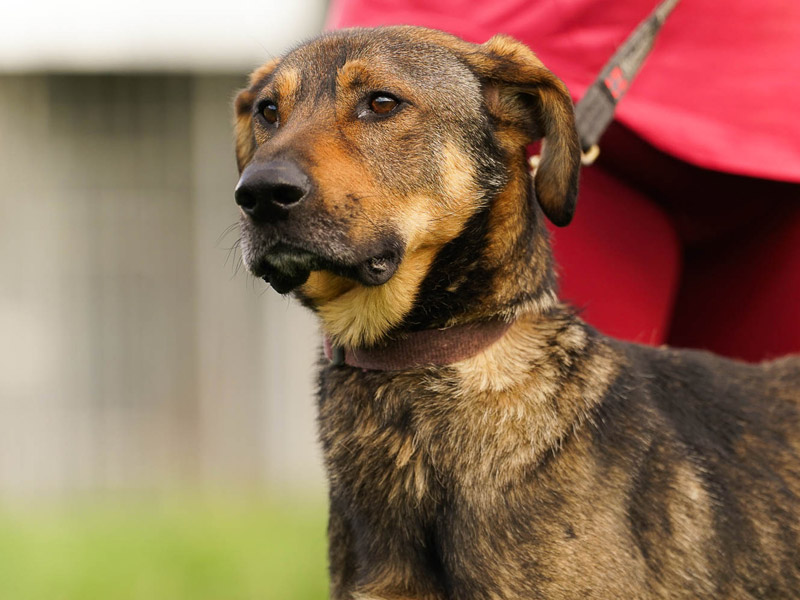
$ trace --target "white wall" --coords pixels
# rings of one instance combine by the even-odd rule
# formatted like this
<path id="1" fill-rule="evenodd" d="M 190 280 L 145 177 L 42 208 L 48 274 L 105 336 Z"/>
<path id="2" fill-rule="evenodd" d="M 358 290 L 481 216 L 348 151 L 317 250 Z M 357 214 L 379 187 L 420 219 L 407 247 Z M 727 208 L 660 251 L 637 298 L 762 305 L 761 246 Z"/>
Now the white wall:
<path id="1" fill-rule="evenodd" d="M 219 237 L 237 218 L 232 193 L 236 178 L 230 131 L 230 100 L 244 76 L 0 76 L 0 469 L 0 496 L 72 493 L 76 491 L 206 486 L 290 486 L 318 489 L 322 481 L 314 430 L 313 367 L 319 341 L 312 317 L 225 262 L 237 234 Z"/>

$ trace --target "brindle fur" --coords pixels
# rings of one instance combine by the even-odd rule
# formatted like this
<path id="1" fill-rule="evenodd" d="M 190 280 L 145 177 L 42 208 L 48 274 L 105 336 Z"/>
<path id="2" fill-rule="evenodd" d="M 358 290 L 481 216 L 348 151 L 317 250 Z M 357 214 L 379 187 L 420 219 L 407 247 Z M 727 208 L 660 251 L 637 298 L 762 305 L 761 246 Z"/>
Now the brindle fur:
<path id="1" fill-rule="evenodd" d="M 544 214 L 562 226 L 570 220 L 576 195 L 578 150 L 568 92 L 524 45 L 502 36 L 478 47 L 437 31 L 402 27 L 332 32 L 303 45 L 256 71 L 236 103 L 238 167 L 279 158 L 295 161 L 309 176 L 314 188 L 299 208 L 277 223 L 257 224 L 242 216 L 244 258 L 252 273 L 294 287 L 295 296 L 319 315 L 325 333 L 346 346 L 368 345 L 407 331 L 499 318 L 515 321 L 505 336 L 480 354 L 449 366 L 386 372 L 320 364 L 319 427 L 330 484 L 330 566 L 332 598 L 360 600 L 562 598 L 800 598 L 800 360 L 791 357 L 753 367 L 700 352 L 647 348 L 605 338 L 557 301 Z M 391 92 L 406 102 L 389 118 L 377 119 L 364 111 L 370 92 Z M 535 177 L 535 201 L 525 161 L 525 145 L 544 136 L 544 159 Z M 387 281 L 374 282 L 363 268 L 372 256 L 388 257 L 396 269 Z M 256 114 L 264 99 L 277 102 L 281 120 L 272 128 Z"/>

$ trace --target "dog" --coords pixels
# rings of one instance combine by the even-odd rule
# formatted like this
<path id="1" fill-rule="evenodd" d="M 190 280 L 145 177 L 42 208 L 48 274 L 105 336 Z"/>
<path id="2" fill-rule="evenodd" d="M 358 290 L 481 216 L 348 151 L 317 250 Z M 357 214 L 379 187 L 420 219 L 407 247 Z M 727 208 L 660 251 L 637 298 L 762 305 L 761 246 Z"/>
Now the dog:
<path id="1" fill-rule="evenodd" d="M 479 46 L 438 31 L 405 26 L 328 32 L 255 70 L 234 106 L 242 255 L 247 268 L 282 294 L 290 293 L 318 316 L 327 341 L 319 378 L 319 431 L 328 478 L 331 598 L 360 600 L 799 598 L 800 594 L 800 361 L 797 356 L 751 366 L 702 352 L 640 346 L 603 337 L 558 300 L 545 220 L 567 226 L 575 209 L 581 156 L 567 88 L 523 44 L 500 35 Z M 533 180 L 526 161 L 526 146 L 542 139 L 542 156 Z"/>

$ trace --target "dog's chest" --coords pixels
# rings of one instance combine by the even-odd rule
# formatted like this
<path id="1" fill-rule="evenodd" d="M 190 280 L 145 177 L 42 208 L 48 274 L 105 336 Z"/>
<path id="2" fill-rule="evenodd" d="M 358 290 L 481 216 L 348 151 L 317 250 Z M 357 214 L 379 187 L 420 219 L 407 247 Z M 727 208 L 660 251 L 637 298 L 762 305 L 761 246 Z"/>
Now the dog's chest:
<path id="1" fill-rule="evenodd" d="M 330 483 L 331 501 L 331 561 L 345 555 L 350 566 L 341 566 L 340 573 L 356 573 L 346 587 L 351 590 L 367 590 L 376 598 L 381 590 L 403 589 L 409 598 L 445 598 L 444 587 L 473 585 L 473 568 L 501 549 L 493 549 L 493 538 L 508 539 L 508 533 L 499 532 L 506 526 L 513 531 L 515 523 L 508 519 L 505 490 L 536 458 L 531 428 L 514 405 L 488 407 L 487 398 L 468 395 L 457 378 L 444 375 L 395 376 L 331 369 L 321 377 L 319 413 L 320 434 Z M 513 570 L 496 576 L 516 580 L 519 571 Z M 494 584 L 494 575 L 483 583 Z M 520 561 L 508 557 L 509 565 Z"/>

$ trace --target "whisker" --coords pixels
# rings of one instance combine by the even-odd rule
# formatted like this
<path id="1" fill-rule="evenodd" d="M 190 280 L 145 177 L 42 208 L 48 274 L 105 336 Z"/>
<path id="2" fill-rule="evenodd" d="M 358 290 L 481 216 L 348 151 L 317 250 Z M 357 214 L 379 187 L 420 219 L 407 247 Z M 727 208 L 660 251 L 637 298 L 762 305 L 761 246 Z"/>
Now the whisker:
<path id="1" fill-rule="evenodd" d="M 239 224 L 238 222 L 234 222 L 234 223 L 224 229 L 222 233 L 219 236 L 216 241 L 216 245 L 218 246 L 226 236 L 230 234 L 234 229 L 238 228 Z"/>
<path id="2" fill-rule="evenodd" d="M 234 259 L 236 261 L 237 253 L 241 250 L 240 246 L 242 239 L 238 238 L 228 250 L 225 261 L 224 265 L 227 266 L 230 260 L 233 255 Z"/>

